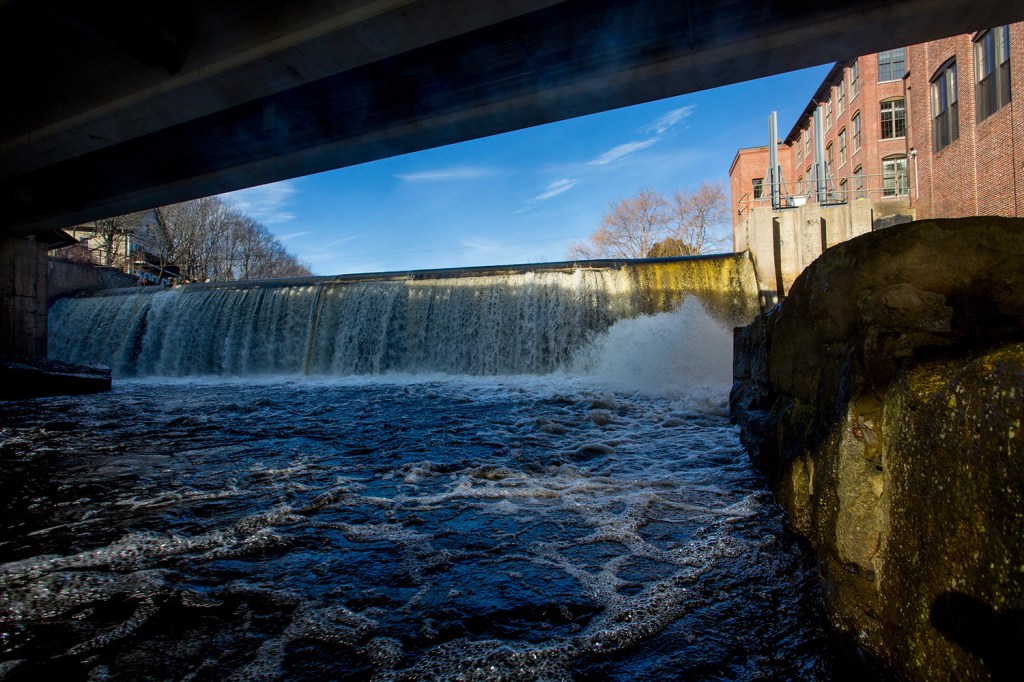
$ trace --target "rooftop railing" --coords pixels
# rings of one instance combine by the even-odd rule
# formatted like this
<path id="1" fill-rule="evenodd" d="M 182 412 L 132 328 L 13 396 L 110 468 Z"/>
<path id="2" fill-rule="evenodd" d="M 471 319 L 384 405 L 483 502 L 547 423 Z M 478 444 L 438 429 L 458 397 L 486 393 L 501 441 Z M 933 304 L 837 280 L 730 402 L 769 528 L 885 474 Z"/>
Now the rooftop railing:
<path id="1" fill-rule="evenodd" d="M 896 173 L 864 174 L 830 178 L 826 183 L 823 205 L 843 204 L 862 199 L 876 201 L 907 199 L 909 195 L 909 180 L 907 172 Z M 791 183 L 783 183 L 781 190 L 780 209 L 793 208 L 811 203 L 819 203 L 815 180 L 801 180 Z M 771 206 L 771 187 L 766 184 L 761 187 L 760 195 L 755 191 L 745 193 L 737 203 L 736 210 L 741 217 L 755 207 Z"/>

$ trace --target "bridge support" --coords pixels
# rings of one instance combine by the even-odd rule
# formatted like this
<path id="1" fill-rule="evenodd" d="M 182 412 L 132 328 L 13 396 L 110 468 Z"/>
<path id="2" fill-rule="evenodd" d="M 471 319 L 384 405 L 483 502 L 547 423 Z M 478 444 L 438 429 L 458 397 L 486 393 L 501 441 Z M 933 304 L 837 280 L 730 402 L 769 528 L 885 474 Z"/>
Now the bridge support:
<path id="1" fill-rule="evenodd" d="M 47 278 L 48 272 L 47 243 L 30 238 L 14 238 L 0 237 L 0 357 L 12 357 L 34 359 L 45 359 L 47 352 Z"/>

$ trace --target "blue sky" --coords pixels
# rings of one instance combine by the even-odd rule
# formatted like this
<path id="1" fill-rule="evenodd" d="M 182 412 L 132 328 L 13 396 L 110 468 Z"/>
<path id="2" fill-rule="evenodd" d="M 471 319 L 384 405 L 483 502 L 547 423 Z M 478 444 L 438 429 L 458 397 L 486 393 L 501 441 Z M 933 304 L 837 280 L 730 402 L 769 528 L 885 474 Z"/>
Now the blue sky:
<path id="1" fill-rule="evenodd" d="M 234 192 L 224 196 L 263 223 L 318 275 L 565 260 L 566 245 L 593 233 L 611 202 L 633 195 L 640 187 L 651 187 L 668 195 L 680 188 L 694 188 L 704 181 L 728 182 L 728 168 L 738 148 L 767 144 L 767 114 L 777 109 L 781 136 L 786 134 L 829 69 L 828 65 L 677 97 Z"/>

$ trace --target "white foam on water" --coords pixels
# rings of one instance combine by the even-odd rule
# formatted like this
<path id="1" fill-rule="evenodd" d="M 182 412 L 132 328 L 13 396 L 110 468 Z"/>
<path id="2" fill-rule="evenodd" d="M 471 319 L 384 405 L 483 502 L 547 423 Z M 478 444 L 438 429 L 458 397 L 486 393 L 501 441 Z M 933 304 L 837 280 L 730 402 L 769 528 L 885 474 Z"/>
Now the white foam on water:
<path id="1" fill-rule="evenodd" d="M 731 384 L 731 366 L 732 344 L 731 335 L 703 309 L 696 299 L 689 298 L 675 311 L 617 321 L 610 329 L 576 352 L 567 373 L 586 377 L 596 384 L 619 390 L 636 391 L 650 395 L 688 395 L 696 401 L 712 401 L 722 398 Z"/>

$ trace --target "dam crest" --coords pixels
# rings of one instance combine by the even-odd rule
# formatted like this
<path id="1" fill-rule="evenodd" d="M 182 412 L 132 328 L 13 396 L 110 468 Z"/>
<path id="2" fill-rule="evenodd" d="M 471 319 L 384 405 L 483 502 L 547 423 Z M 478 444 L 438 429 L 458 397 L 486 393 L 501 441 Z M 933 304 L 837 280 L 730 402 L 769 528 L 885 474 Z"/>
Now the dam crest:
<path id="1" fill-rule="evenodd" d="M 742 254 L 635 261 L 613 260 L 224 283 L 193 284 L 167 289 L 120 289 L 57 300 L 50 309 L 49 356 L 68 362 L 109 365 L 116 376 L 243 376 L 280 374 L 341 376 L 395 372 L 485 375 L 544 374 L 565 368 L 576 350 L 621 320 L 676 310 L 690 296 L 727 327 L 745 323 L 757 313 L 756 286 L 750 261 Z"/>

